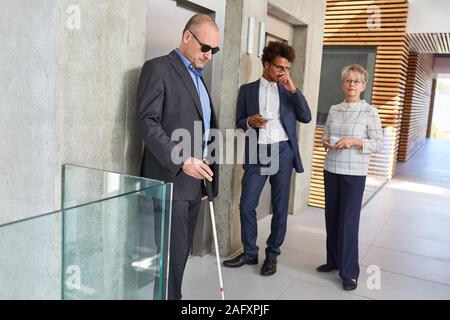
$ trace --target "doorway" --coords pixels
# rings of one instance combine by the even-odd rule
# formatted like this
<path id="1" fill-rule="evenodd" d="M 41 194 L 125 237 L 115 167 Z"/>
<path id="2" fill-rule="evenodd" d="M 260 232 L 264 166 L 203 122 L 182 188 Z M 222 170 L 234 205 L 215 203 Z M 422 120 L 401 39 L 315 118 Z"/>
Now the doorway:
<path id="1" fill-rule="evenodd" d="M 434 102 L 432 108 L 432 117 L 429 138 L 442 139 L 450 140 L 450 121 L 449 123 L 450 115 L 450 74 L 438 74 L 436 81 L 434 96 Z"/>

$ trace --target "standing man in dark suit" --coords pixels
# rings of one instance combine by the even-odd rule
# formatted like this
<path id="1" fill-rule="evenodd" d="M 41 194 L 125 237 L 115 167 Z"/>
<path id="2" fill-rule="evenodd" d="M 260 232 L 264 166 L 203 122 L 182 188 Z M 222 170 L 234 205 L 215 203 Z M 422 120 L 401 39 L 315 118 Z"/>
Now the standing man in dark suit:
<path id="1" fill-rule="evenodd" d="M 220 32 L 215 22 L 207 14 L 196 14 L 186 24 L 179 47 L 166 56 L 159 57 L 148 61 L 144 64 L 140 78 L 137 95 L 137 125 L 138 131 L 145 144 L 142 172 L 143 176 L 173 183 L 173 191 L 168 292 L 168 299 L 181 299 L 182 278 L 189 253 L 192 246 L 194 232 L 202 198 L 202 180 L 206 179 L 213 182 L 214 195 L 217 196 L 218 184 L 218 171 L 216 165 L 207 166 L 202 160 L 207 151 L 208 133 L 210 129 L 217 128 L 217 121 L 210 96 L 202 78 L 203 67 L 219 49 Z M 182 150 L 182 161 L 175 161 L 174 157 L 180 154 L 179 146 L 170 138 L 176 129 L 182 129 L 189 134 L 191 150 Z M 202 127 L 203 135 L 196 134 L 194 128 Z"/>
<path id="2" fill-rule="evenodd" d="M 264 69 L 262 77 L 257 81 L 241 86 L 237 104 L 236 127 L 245 131 L 250 130 L 256 130 L 257 146 L 252 146 L 248 135 L 246 139 L 244 174 L 242 180 L 242 190 L 240 202 L 241 238 L 243 244 L 244 252 L 236 258 L 224 261 L 223 265 L 227 267 L 239 267 L 245 264 L 258 264 L 257 227 L 257 218 L 256 211 L 261 193 L 268 177 L 271 184 L 271 196 L 273 212 L 271 223 L 271 233 L 266 243 L 265 258 L 261 271 L 261 275 L 268 276 L 276 273 L 277 258 L 286 233 L 291 174 L 293 168 L 299 173 L 303 171 L 299 150 L 296 127 L 297 120 L 305 124 L 311 121 L 311 113 L 305 98 L 295 86 L 289 74 L 290 64 L 295 60 L 295 52 L 293 48 L 286 44 L 279 42 L 270 42 L 263 52 L 262 62 Z M 278 172 L 265 173 L 261 150 L 265 150 L 271 162 L 278 161 Z M 256 159 L 254 164 L 250 159 Z"/>

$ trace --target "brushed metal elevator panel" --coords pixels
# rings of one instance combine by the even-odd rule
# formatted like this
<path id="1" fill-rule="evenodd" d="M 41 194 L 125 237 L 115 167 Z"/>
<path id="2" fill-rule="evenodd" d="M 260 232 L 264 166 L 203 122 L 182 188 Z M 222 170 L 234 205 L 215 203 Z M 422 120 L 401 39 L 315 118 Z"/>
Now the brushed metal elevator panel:
<path id="1" fill-rule="evenodd" d="M 182 36 L 183 30 L 188 20 L 195 14 L 201 12 L 207 13 L 214 18 L 214 12 L 207 8 L 201 7 L 193 1 L 159 0 L 148 0 L 146 47 L 146 60 L 161 56 L 166 55 L 179 46 Z M 204 68 L 204 78 L 209 90 L 211 89 L 213 64 L 210 62 Z"/>

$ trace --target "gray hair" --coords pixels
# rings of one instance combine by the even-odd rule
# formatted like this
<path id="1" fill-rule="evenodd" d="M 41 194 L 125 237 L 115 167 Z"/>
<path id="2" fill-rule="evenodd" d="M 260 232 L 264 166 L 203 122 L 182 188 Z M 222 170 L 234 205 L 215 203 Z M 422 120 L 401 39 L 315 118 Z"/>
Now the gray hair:
<path id="1" fill-rule="evenodd" d="M 343 68 L 341 75 L 341 81 L 344 82 L 344 80 L 348 73 L 352 71 L 355 72 L 359 73 L 362 77 L 362 79 L 365 85 L 367 83 L 369 78 L 369 74 L 367 70 L 360 65 L 358 64 L 352 64 Z"/>

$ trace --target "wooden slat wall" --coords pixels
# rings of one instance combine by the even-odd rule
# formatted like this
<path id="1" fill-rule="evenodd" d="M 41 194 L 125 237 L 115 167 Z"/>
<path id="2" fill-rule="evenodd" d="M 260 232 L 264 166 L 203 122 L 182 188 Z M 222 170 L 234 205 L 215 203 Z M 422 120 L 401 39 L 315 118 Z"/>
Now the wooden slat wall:
<path id="1" fill-rule="evenodd" d="M 401 131 L 398 158 L 399 161 L 407 161 L 421 145 L 425 142 L 427 129 L 431 95 L 433 74 L 433 54 L 423 54 L 411 53 L 409 57 L 408 79 L 406 88 Z"/>
<path id="2" fill-rule="evenodd" d="M 393 143 L 389 143 L 389 152 L 385 152 L 381 155 L 372 157 L 378 161 L 371 160 L 369 174 L 387 179 L 391 178 L 395 171 L 400 134 L 401 121 L 407 78 L 408 66 L 409 44 L 406 34 L 406 29 L 408 10 L 408 5 L 405 0 L 353 0 L 349 1 L 335 0 L 327 0 L 324 36 L 324 46 L 377 46 L 377 52 L 375 70 L 373 88 L 372 105 L 377 107 L 384 128 L 391 127 L 392 134 L 390 138 Z M 309 205 L 323 207 L 324 198 L 323 193 L 323 172 L 324 150 L 319 144 L 318 139 L 323 129 L 317 127 L 313 161 L 312 180 L 310 190 Z M 368 20 L 372 18 L 373 12 L 368 11 L 369 7 L 376 5 L 381 15 L 380 29 L 368 28 Z"/>
<path id="3" fill-rule="evenodd" d="M 314 148 L 312 163 L 312 173 L 310 186 L 309 199 L 309 205 L 324 208 L 324 196 L 323 173 L 323 169 L 324 161 L 326 153 L 325 149 L 321 146 L 321 137 L 324 129 L 318 126 L 315 133 Z"/>

